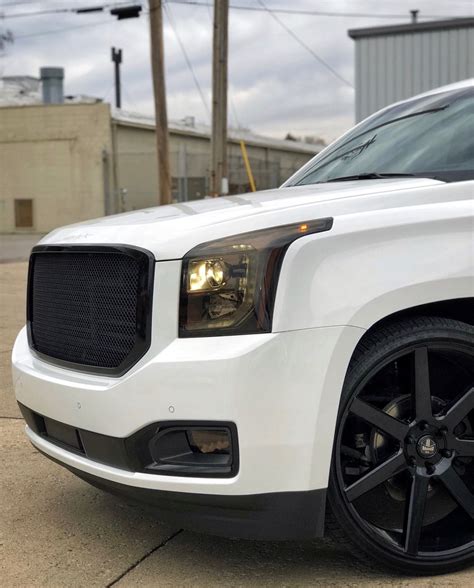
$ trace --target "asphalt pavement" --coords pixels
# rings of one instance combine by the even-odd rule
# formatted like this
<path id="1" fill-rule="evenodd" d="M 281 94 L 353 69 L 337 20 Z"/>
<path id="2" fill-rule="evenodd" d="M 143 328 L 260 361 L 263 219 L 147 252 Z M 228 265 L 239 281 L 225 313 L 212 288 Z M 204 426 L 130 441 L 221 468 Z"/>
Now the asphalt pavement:
<path id="1" fill-rule="evenodd" d="M 344 550 L 327 541 L 299 542 L 261 542 L 229 540 L 192 533 L 160 523 L 146 510 L 125 503 L 88 485 L 38 453 L 26 440 L 23 423 L 14 398 L 9 364 L 13 342 L 25 319 L 25 288 L 27 263 L 0 263 L 0 587 L 60 586 L 77 587 L 107 586 L 242 587 L 275 586 L 349 586 L 474 587 L 474 569 L 447 576 L 417 579 L 399 576 L 361 566 Z"/>

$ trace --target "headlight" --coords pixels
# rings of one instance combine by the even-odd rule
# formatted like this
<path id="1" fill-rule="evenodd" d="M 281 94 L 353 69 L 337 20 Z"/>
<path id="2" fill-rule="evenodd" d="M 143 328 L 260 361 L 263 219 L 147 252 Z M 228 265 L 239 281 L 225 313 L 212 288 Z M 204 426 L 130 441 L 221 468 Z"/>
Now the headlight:
<path id="1" fill-rule="evenodd" d="M 207 336 L 271 332 L 273 308 L 280 269 L 286 250 L 293 241 L 306 235 L 329 230 L 332 226 L 333 218 L 325 218 L 319 220 L 282 226 L 238 235 L 202 244 L 191 250 L 183 259 L 183 268 L 180 307 L 180 337 Z"/>

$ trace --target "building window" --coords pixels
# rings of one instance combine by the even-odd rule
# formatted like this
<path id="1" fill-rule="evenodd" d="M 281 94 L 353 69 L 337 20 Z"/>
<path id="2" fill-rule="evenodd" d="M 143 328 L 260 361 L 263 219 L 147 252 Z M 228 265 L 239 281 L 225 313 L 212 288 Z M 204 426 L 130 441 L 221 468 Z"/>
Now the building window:
<path id="1" fill-rule="evenodd" d="M 33 199 L 15 199 L 14 203 L 15 207 L 15 228 L 33 228 Z"/>

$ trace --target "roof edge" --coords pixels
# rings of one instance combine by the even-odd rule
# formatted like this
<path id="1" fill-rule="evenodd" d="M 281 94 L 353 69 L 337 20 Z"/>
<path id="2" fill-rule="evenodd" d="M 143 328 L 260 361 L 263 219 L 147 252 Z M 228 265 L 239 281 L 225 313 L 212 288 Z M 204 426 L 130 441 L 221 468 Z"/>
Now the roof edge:
<path id="1" fill-rule="evenodd" d="M 228 129 L 227 142 L 238 144 L 242 139 L 248 145 L 259 147 L 286 151 L 304 154 L 315 155 L 321 151 L 322 147 L 312 144 L 299 141 L 292 141 L 259 135 L 248 132 L 243 132 L 236 129 Z M 140 114 L 135 120 L 132 113 L 119 112 L 112 110 L 112 120 L 113 124 L 142 129 L 155 130 L 155 125 L 153 117 L 146 117 Z M 210 128 L 206 129 L 182 126 L 176 123 L 176 121 L 168 120 L 168 128 L 170 134 L 190 136 L 210 140 Z"/>
<path id="2" fill-rule="evenodd" d="M 458 18 L 445 20 L 427 21 L 395 25 L 387 25 L 376 27 L 353 29 L 348 29 L 348 36 L 354 39 L 378 36 L 393 35 L 408 33 L 423 32 L 428 32 L 440 30 L 450 30 L 460 28 L 467 28 L 474 27 L 474 17 L 468 17 L 464 18 Z"/>

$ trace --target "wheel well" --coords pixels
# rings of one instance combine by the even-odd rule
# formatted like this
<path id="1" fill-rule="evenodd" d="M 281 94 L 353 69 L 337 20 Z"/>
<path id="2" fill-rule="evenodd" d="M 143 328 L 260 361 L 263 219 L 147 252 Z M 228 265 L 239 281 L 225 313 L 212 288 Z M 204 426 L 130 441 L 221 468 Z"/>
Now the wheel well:
<path id="1" fill-rule="evenodd" d="M 391 323 L 397 322 L 405 318 L 424 317 L 436 317 L 456 320 L 474 326 L 474 297 L 450 299 L 416 306 L 404 309 L 388 315 L 371 325 L 358 342 L 352 354 L 348 370 L 348 372 L 357 352 L 363 345 L 369 335 Z"/>
<path id="2" fill-rule="evenodd" d="M 432 316 L 457 320 L 474 326 L 474 297 L 466 298 L 453 299 L 430 303 L 401 310 L 385 317 L 371 326 L 367 333 L 373 330 L 384 326 L 388 323 L 415 316 Z"/>

